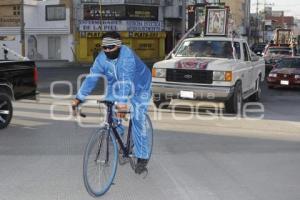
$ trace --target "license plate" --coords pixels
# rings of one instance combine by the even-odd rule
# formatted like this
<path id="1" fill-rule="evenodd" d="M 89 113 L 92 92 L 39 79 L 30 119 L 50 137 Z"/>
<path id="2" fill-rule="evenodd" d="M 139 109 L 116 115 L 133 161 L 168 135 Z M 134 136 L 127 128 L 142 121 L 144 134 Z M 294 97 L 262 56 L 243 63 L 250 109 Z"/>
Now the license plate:
<path id="1" fill-rule="evenodd" d="M 281 80 L 280 84 L 283 85 L 289 85 L 289 81 L 283 80 Z"/>
<path id="2" fill-rule="evenodd" d="M 190 91 L 180 91 L 180 97 L 182 98 L 186 98 L 193 99 L 194 97 L 194 92 Z"/>

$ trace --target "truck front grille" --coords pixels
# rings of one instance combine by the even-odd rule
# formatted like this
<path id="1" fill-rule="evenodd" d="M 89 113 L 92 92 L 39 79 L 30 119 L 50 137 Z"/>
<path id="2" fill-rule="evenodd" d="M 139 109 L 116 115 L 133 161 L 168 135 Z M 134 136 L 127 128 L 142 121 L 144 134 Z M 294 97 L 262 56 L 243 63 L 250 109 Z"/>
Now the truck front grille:
<path id="1" fill-rule="evenodd" d="M 213 71 L 203 70 L 196 70 L 178 69 L 167 69 L 166 79 L 167 81 L 176 82 L 194 83 L 211 84 L 212 84 L 213 80 Z"/>

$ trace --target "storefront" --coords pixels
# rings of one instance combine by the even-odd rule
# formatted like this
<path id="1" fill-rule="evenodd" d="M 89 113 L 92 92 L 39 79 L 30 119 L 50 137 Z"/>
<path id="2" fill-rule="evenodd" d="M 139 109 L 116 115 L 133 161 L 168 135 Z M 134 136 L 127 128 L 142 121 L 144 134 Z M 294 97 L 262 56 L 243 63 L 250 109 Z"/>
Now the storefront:
<path id="1" fill-rule="evenodd" d="M 116 31 L 120 33 L 124 44 L 130 46 L 144 61 L 155 61 L 163 59 L 165 55 L 165 41 L 166 35 L 164 31 L 164 25 L 159 16 L 159 4 L 154 5 L 150 4 L 146 5 L 133 5 L 125 3 L 125 1 L 120 1 L 116 4 L 108 3 L 100 6 L 96 1 L 81 1 L 82 16 L 77 17 L 82 20 L 77 20 L 77 28 L 78 32 L 76 35 L 76 50 L 77 60 L 80 62 L 92 62 L 96 55 L 101 49 L 101 37 L 103 32 Z"/>
<path id="2" fill-rule="evenodd" d="M 116 31 L 120 32 L 122 39 L 123 43 L 131 47 L 143 60 L 148 61 L 157 61 L 163 59 L 165 55 L 165 41 L 166 35 L 163 31 L 163 23 L 156 21 L 138 21 L 132 20 L 128 21 L 124 20 L 103 20 L 102 22 L 98 20 L 82 20 L 80 23 L 79 34 L 77 34 L 77 60 L 80 62 L 92 62 L 96 54 L 101 48 L 101 37 L 103 32 L 110 31 Z"/>

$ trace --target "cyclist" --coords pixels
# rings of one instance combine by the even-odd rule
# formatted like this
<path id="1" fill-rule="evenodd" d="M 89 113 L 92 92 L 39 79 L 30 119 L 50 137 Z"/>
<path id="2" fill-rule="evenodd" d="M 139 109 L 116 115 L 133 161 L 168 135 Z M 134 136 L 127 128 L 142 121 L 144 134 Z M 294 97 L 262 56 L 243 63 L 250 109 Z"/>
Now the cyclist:
<path id="1" fill-rule="evenodd" d="M 132 131 L 134 146 L 134 151 L 137 158 L 137 163 L 135 169 L 135 173 L 140 174 L 145 171 L 150 155 L 148 144 L 148 139 L 145 126 L 146 118 L 145 113 L 147 113 L 148 107 L 151 97 L 151 83 L 152 79 L 151 72 L 139 57 L 126 45 L 122 45 L 122 41 L 118 32 L 107 32 L 102 37 L 102 50 L 97 56 L 90 70 L 90 73 L 83 82 L 74 100 L 72 100 L 72 106 L 77 106 L 84 101 L 86 97 L 90 94 L 95 87 L 100 76 L 100 75 L 104 75 L 107 81 L 106 100 L 116 102 L 117 116 L 119 118 L 124 118 L 125 114 L 120 112 L 129 110 L 128 104 L 130 99 L 132 122 Z"/>

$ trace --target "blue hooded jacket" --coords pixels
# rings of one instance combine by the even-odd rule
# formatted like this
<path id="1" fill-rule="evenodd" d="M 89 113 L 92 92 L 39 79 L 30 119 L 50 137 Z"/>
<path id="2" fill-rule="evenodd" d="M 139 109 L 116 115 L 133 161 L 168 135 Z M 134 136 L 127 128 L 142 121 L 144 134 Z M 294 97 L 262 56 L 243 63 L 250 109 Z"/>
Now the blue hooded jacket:
<path id="1" fill-rule="evenodd" d="M 76 96 L 77 99 L 84 101 L 86 97 L 92 92 L 101 76 L 105 76 L 107 81 L 106 96 L 106 100 L 115 101 L 119 103 L 128 103 L 128 98 L 132 98 L 146 92 L 150 94 L 151 88 L 151 84 L 152 78 L 151 73 L 149 69 L 143 62 L 130 48 L 122 44 L 119 56 L 116 60 L 109 60 L 103 51 L 98 55 L 93 65 L 90 70 L 90 74 L 86 78 L 83 83 Z"/>

